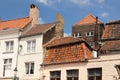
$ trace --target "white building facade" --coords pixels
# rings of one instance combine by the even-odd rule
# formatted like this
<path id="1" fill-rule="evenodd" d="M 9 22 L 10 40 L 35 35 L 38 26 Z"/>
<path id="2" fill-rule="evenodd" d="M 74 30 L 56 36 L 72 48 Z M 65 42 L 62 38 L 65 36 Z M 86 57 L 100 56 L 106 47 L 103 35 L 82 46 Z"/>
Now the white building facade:
<path id="1" fill-rule="evenodd" d="M 8 78 L 9 76 L 9 78 L 14 76 L 14 70 L 17 64 L 18 49 L 19 36 L 21 35 L 20 29 L 16 28 L 17 29 L 2 30 L 0 30 L 0 63 L 1 61 L 0 68 L 0 78 Z"/>

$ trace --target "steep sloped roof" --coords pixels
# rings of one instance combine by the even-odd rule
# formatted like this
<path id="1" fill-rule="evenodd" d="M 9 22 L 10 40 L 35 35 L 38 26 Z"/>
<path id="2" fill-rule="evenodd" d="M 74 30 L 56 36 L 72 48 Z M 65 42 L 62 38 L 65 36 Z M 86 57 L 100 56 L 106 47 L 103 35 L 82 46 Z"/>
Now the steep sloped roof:
<path id="1" fill-rule="evenodd" d="M 26 17 L 24 18 L 20 18 L 11 20 L 3 21 L 0 22 L 0 30 L 4 29 L 13 28 L 24 28 L 27 24 L 31 22 L 32 19 L 28 18 L 30 17 Z"/>
<path id="2" fill-rule="evenodd" d="M 74 25 L 80 25 L 89 24 L 96 23 L 96 17 L 91 14 L 88 15 L 81 20 Z M 102 23 L 102 21 L 98 20 L 98 23 Z"/>
<path id="3" fill-rule="evenodd" d="M 114 21 L 107 23 L 103 34 L 102 39 L 109 39 L 120 38 L 120 20 L 115 20 L 117 21 Z"/>
<path id="4" fill-rule="evenodd" d="M 69 63 L 77 62 L 86 61 L 86 59 L 94 58 L 93 57 L 93 56 L 90 48 L 87 47 L 85 42 L 84 41 L 77 38 L 71 37 L 64 37 L 53 41 L 52 43 L 47 46 L 48 48 L 46 49 L 46 53 L 43 64 L 46 65 L 54 64 Z"/>

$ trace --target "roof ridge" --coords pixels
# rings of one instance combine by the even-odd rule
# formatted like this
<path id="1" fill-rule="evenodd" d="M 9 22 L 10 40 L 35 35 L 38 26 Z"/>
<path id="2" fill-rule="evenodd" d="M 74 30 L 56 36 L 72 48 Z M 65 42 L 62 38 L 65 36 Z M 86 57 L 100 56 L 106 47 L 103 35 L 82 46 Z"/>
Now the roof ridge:
<path id="1" fill-rule="evenodd" d="M 13 19 L 2 21 L 0 22 L 5 22 L 10 21 L 22 19 L 29 18 L 29 16 L 25 17 Z"/>

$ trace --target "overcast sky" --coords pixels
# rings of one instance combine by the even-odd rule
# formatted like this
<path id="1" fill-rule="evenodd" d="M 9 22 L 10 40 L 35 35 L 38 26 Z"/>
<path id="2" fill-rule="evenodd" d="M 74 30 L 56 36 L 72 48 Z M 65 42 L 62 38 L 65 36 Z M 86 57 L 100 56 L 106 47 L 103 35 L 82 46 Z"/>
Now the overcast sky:
<path id="1" fill-rule="evenodd" d="M 120 19 L 120 0 L 1 0 L 0 5 L 0 16 L 2 20 L 8 20 L 13 19 L 20 18 L 24 17 L 29 16 L 29 8 L 30 4 L 34 3 L 34 4 L 38 6 L 40 10 L 40 22 L 43 23 L 48 23 L 55 22 L 56 20 L 56 15 L 57 13 L 61 13 L 63 15 L 65 22 L 65 30 L 64 30 L 66 35 L 70 35 L 72 27 L 75 23 L 82 19 L 89 14 L 93 14 L 94 16 L 98 16 L 99 19 L 105 23 L 113 20 L 117 20 Z"/>

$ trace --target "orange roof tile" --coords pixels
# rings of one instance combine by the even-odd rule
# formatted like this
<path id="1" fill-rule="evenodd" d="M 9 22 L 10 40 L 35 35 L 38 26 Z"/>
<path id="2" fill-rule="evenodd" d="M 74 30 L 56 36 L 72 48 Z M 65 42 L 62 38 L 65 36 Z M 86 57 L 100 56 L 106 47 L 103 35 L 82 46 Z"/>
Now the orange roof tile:
<path id="1" fill-rule="evenodd" d="M 91 14 L 88 15 L 84 18 L 75 24 L 76 25 L 80 25 L 87 24 L 96 23 L 96 17 Z M 98 23 L 102 23 L 102 21 L 98 20 Z"/>
<path id="2" fill-rule="evenodd" d="M 55 40 L 52 42 L 51 42 L 53 46 L 55 47 L 50 47 L 46 49 L 46 56 L 45 56 L 43 64 L 45 65 L 49 64 L 53 64 L 66 63 L 74 62 L 85 61 L 87 59 L 93 58 L 93 56 L 91 50 L 83 40 L 82 42 L 82 40 L 70 37 L 65 37 L 57 40 Z M 70 44 L 73 43 L 73 39 L 74 39 L 76 43 L 76 41 L 79 43 Z M 53 43 L 53 42 L 57 43 L 57 46 L 56 44 L 55 46 Z M 59 43 L 60 43 L 61 46 L 59 46 L 58 47 L 58 42 Z M 63 42 L 60 41 L 64 40 L 63 41 Z M 68 41 L 68 42 L 66 41 L 67 39 Z M 65 44 L 64 42 L 65 40 Z M 61 44 L 62 43 L 62 45 Z"/>
<path id="3" fill-rule="evenodd" d="M 51 47 L 61 45 L 72 43 L 83 41 L 79 38 L 74 37 L 70 36 L 66 36 L 68 37 L 63 37 L 59 39 L 55 39 L 55 40 L 48 44 L 47 43 L 47 47 Z"/>
<path id="4" fill-rule="evenodd" d="M 7 28 L 23 28 L 32 20 L 28 17 L 24 17 L 26 18 L 21 18 L 12 20 L 2 21 L 0 23 L 0 30 Z"/>
<path id="5" fill-rule="evenodd" d="M 103 34 L 102 37 L 102 39 L 109 39 L 120 38 L 120 20 L 118 20 L 111 22 L 107 23 Z"/>

